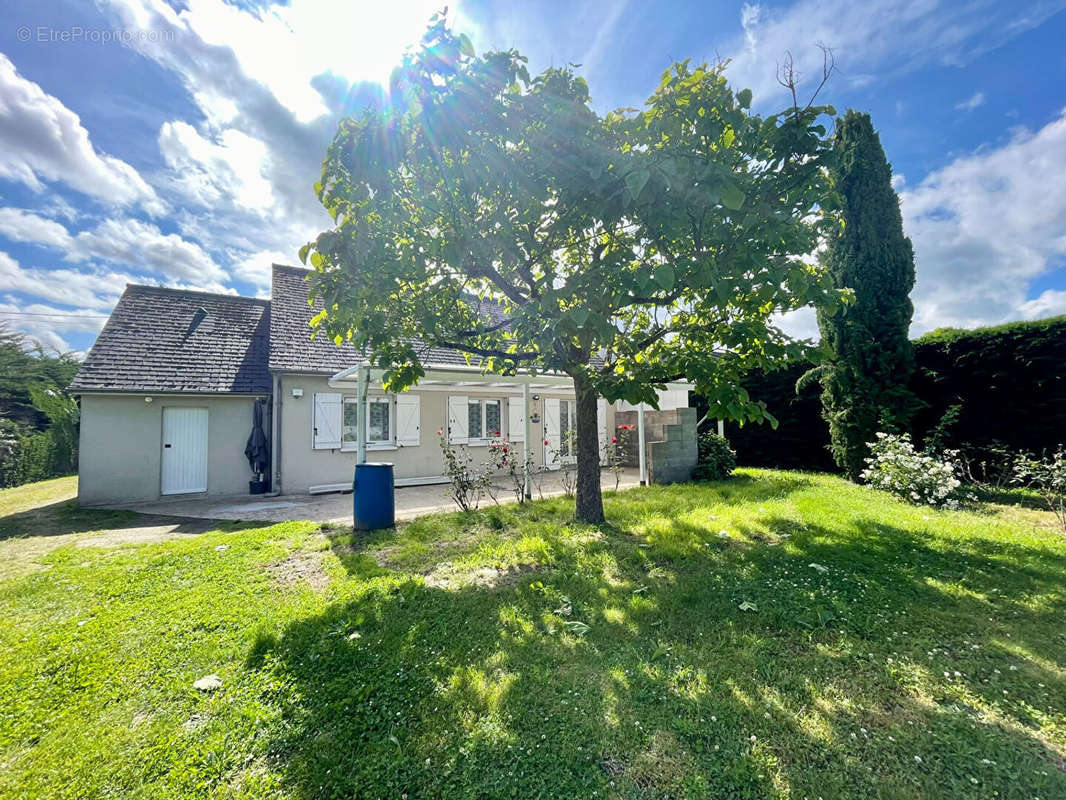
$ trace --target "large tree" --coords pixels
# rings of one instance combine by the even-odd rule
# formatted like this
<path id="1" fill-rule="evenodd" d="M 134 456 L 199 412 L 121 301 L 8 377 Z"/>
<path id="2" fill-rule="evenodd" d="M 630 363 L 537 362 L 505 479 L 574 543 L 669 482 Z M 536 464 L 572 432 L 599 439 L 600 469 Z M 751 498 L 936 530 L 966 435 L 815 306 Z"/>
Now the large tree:
<path id="1" fill-rule="evenodd" d="M 835 139 L 837 158 L 831 175 L 843 224 L 830 239 L 823 259 L 837 288 L 853 290 L 854 303 L 845 308 L 818 310 L 819 327 L 829 358 L 819 369 L 823 390 L 823 409 L 830 431 L 832 457 L 851 479 L 858 479 L 868 454 L 868 444 L 879 429 L 906 430 L 917 403 L 909 387 L 914 361 L 908 333 L 914 309 L 909 297 L 916 278 L 911 241 L 903 233 L 899 201 L 891 183 L 891 169 L 869 115 L 849 110 L 837 123 Z"/>
<path id="2" fill-rule="evenodd" d="M 798 258 L 814 250 L 821 232 L 828 141 L 818 119 L 830 109 L 798 106 L 764 119 L 750 111 L 751 91 L 732 92 L 720 66 L 674 64 L 643 109 L 600 114 L 592 110 L 587 83 L 568 69 L 553 68 L 531 77 L 522 56 L 513 50 L 476 56 L 468 41 L 437 21 L 392 76 L 388 106 L 342 121 L 324 160 L 318 195 L 336 223 L 300 253 L 317 269 L 311 284 L 326 308 L 315 322 L 338 340 L 349 339 L 385 371 L 386 388 L 402 391 L 425 374 L 412 339 L 465 353 L 489 372 L 554 371 L 572 377 L 577 398 L 577 518 L 602 522 L 596 414 L 596 397 L 656 404 L 656 387 L 686 377 L 709 399 L 712 413 L 739 420 L 762 420 L 766 409 L 740 387 L 742 372 L 796 356 L 805 348 L 772 325 L 773 315 L 811 303 L 831 303 L 837 296 L 820 268 Z M 504 318 L 488 318 L 477 308 L 479 298 L 501 307 Z"/>

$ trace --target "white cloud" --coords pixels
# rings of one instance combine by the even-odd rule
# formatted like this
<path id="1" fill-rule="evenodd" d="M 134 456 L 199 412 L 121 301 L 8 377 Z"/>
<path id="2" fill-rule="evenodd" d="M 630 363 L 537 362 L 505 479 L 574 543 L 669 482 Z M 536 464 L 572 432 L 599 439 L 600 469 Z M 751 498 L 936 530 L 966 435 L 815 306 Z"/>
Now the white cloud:
<path id="1" fill-rule="evenodd" d="M 1066 290 L 1047 289 L 1037 297 L 1022 304 L 1020 311 L 1023 319 L 1037 319 L 1066 314 Z"/>
<path id="2" fill-rule="evenodd" d="M 747 3 L 742 7 L 741 14 L 741 23 L 749 49 L 757 48 L 758 42 L 757 34 L 759 25 L 765 17 L 765 11 L 762 6 L 757 3 Z"/>
<path id="3" fill-rule="evenodd" d="M 815 310 L 811 306 L 791 311 L 777 316 L 774 321 L 783 332 L 796 339 L 808 339 L 816 341 L 820 338 Z"/>
<path id="4" fill-rule="evenodd" d="M 249 254 L 234 263 L 231 270 L 234 277 L 254 285 L 262 297 L 269 297 L 272 268 L 273 263 L 286 264 L 295 264 L 296 260 L 293 254 L 288 254 L 284 252 L 264 250 Z"/>
<path id="5" fill-rule="evenodd" d="M 41 193 L 45 187 L 43 181 L 60 182 L 107 205 L 120 206 L 139 205 L 151 214 L 162 214 L 166 208 L 154 191 L 132 166 L 119 159 L 96 152 L 79 118 L 56 98 L 45 93 L 39 85 L 21 76 L 7 57 L 0 53 L 0 177 L 20 182 Z"/>
<path id="6" fill-rule="evenodd" d="M 179 119 L 161 126 L 159 144 L 168 166 L 156 184 L 178 207 L 172 217 L 183 235 L 238 264 L 259 251 L 291 253 L 332 224 L 311 188 L 320 175 L 322 158 L 335 131 L 350 87 L 344 78 L 333 78 L 331 110 L 307 121 L 278 99 L 287 93 L 270 81 L 277 70 L 286 71 L 284 81 L 299 81 L 308 91 L 314 74 L 302 71 L 307 64 L 286 51 L 268 48 L 269 35 L 255 46 L 269 55 L 270 71 L 252 74 L 251 70 L 267 69 L 242 51 L 253 46 L 222 23 L 232 13 L 241 14 L 240 25 L 275 26 L 277 12 L 290 21 L 310 13 L 303 2 L 289 10 L 272 8 L 261 12 L 262 20 L 238 9 L 212 9 L 209 3 L 199 1 L 180 14 L 161 0 L 108 0 L 117 25 L 170 32 L 181 47 L 136 41 L 129 45 L 178 76 L 207 119 L 195 126 Z M 343 21 L 354 11 L 350 9 L 337 18 L 321 17 L 318 30 L 303 25 L 301 47 L 324 47 L 329 37 L 342 36 L 347 50 L 358 49 Z M 410 10 L 388 7 L 402 22 Z M 353 69 L 336 72 L 355 76 Z"/>
<path id="7" fill-rule="evenodd" d="M 1038 299 L 1026 300 L 1032 280 L 1050 271 L 1056 261 L 1066 256 L 1066 158 L 1066 110 L 1036 133 L 1019 128 L 1005 144 L 960 157 L 901 194 L 905 230 L 915 244 L 918 281 L 913 295 L 916 309 L 913 334 L 944 326 L 969 327 L 1057 313 L 1063 309 L 1063 292 L 1047 290 Z"/>
<path id="8" fill-rule="evenodd" d="M 179 12 L 159 0 L 110 0 L 119 13 L 144 28 L 162 21 L 180 33 L 179 42 L 195 36 L 208 46 L 230 49 L 241 71 L 267 87 L 276 99 L 304 123 L 331 111 L 311 83 L 312 78 L 330 73 L 350 80 L 385 82 L 407 48 L 418 41 L 432 15 L 443 8 L 439 0 L 407 0 L 397 3 L 344 0 L 298 0 L 289 4 L 269 4 L 253 10 L 217 0 L 189 0 Z M 206 95 L 217 101 L 228 96 L 207 90 Z"/>
<path id="9" fill-rule="evenodd" d="M 159 134 L 159 147 L 165 161 L 172 171 L 172 186 L 188 201 L 201 206 L 216 206 L 222 199 L 249 209 L 262 211 L 271 207 L 275 201 L 271 184 L 263 177 L 262 169 L 268 158 L 266 147 L 263 142 L 233 128 L 222 131 L 214 142 L 203 137 L 188 123 L 178 121 L 164 123 Z"/>
<path id="10" fill-rule="evenodd" d="M 106 321 L 105 316 L 99 311 L 91 309 L 77 309 L 73 310 L 37 303 L 26 305 L 18 303 L 11 297 L 0 300 L 0 320 L 11 328 L 24 334 L 32 341 L 41 344 L 45 349 L 60 352 L 71 352 L 71 347 L 61 333 L 98 334 Z"/>
<path id="11" fill-rule="evenodd" d="M 105 220 L 93 230 L 78 233 L 74 238 L 74 258 L 94 257 L 149 270 L 173 281 L 184 281 L 211 291 L 222 291 L 221 283 L 226 277 L 224 272 L 198 244 L 186 240 L 176 234 L 165 234 L 157 226 L 134 219 Z"/>
<path id="12" fill-rule="evenodd" d="M 165 280 L 179 282 L 213 291 L 224 291 L 225 273 L 201 246 L 178 235 L 163 233 L 156 225 L 131 218 L 108 219 L 91 228 L 72 235 L 62 224 L 29 211 L 12 208 L 0 208 L 0 233 L 12 240 L 30 243 L 59 251 L 66 262 L 82 262 L 98 259 L 122 264 L 161 276 Z"/>
<path id="13" fill-rule="evenodd" d="M 24 268 L 9 254 L 0 251 L 0 291 L 12 291 L 51 302 L 95 311 L 95 313 L 109 312 L 128 283 L 145 283 L 149 279 L 107 271 L 92 271 L 88 272 L 72 269 L 52 269 Z"/>
<path id="14" fill-rule="evenodd" d="M 620 22 L 631 13 L 628 0 L 616 0 L 605 13 L 596 30 L 595 35 L 579 60 L 583 67 L 588 71 L 594 71 L 598 66 L 605 52 L 610 48 L 614 47 L 614 42 Z"/>
<path id="15" fill-rule="evenodd" d="M 969 98 L 956 104 L 955 107 L 957 110 L 968 111 L 974 110 L 984 104 L 986 99 L 984 93 L 980 91 L 977 91 Z"/>
<path id="16" fill-rule="evenodd" d="M 1034 0 L 1025 10 L 993 0 L 978 0 L 962 5 L 926 0 L 800 0 L 784 8 L 768 9 L 757 4 L 746 4 L 741 11 L 743 34 L 720 52 L 733 60 L 727 75 L 733 85 L 753 88 L 757 103 L 774 107 L 788 101 L 784 90 L 777 82 L 776 68 L 787 51 L 791 51 L 801 78 L 801 88 L 811 89 L 822 76 L 822 56 L 816 44 L 832 47 L 839 72 L 833 79 L 833 86 L 863 86 L 877 80 L 934 64 L 961 66 L 1039 24 L 1064 7 L 1061 0 Z"/>
<path id="17" fill-rule="evenodd" d="M 0 234 L 13 241 L 33 243 L 59 249 L 68 249 L 71 245 L 71 238 L 66 228 L 58 222 L 21 209 L 11 208 L 0 208 Z"/>

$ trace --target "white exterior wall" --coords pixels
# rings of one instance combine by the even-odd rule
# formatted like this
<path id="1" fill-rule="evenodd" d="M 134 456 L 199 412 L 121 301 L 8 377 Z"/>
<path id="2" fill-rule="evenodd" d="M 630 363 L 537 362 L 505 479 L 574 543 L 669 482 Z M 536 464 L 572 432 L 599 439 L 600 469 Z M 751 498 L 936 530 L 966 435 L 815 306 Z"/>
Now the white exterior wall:
<path id="1" fill-rule="evenodd" d="M 81 398 L 78 499 L 82 505 L 117 505 L 161 499 L 162 409 L 168 406 L 206 408 L 208 412 L 208 432 L 207 495 L 247 494 L 251 473 L 243 450 L 251 430 L 254 398 L 229 396 L 83 394 Z M 173 495 L 168 497 L 185 498 L 197 495 Z M 152 403 L 145 403 L 145 397 L 152 397 Z"/>
<path id="2" fill-rule="evenodd" d="M 281 491 L 286 494 L 306 493 L 311 486 L 351 484 L 357 455 L 354 450 L 325 450 L 313 448 L 314 393 L 330 392 L 355 397 L 355 388 L 331 388 L 325 376 L 282 374 L 281 379 Z M 395 479 L 437 477 L 443 474 L 443 461 L 437 431 L 447 427 L 447 398 L 454 395 L 491 398 L 505 398 L 512 402 L 522 403 L 522 394 L 474 385 L 452 386 L 435 385 L 432 390 L 413 388 L 410 393 L 420 397 L 420 445 L 380 448 L 368 446 L 367 461 L 393 462 Z M 550 397 L 573 398 L 573 393 L 538 389 L 533 391 L 540 399 L 531 401 L 531 411 L 540 421 L 530 425 L 535 464 L 542 465 L 544 457 L 544 399 Z M 614 411 L 608 406 L 607 432 L 613 431 Z M 380 386 L 375 388 L 372 381 L 368 396 L 383 396 Z M 484 445 L 470 445 L 475 457 Z M 293 397 L 293 389 L 303 390 L 300 398 Z M 505 408 L 502 415 L 506 425 L 507 413 Z"/>
<path id="3" fill-rule="evenodd" d="M 685 388 L 669 388 L 657 391 L 659 406 L 658 410 L 663 411 L 689 407 L 689 389 Z M 619 405 L 619 411 L 628 411 L 637 410 L 638 406 L 621 401 Z"/>

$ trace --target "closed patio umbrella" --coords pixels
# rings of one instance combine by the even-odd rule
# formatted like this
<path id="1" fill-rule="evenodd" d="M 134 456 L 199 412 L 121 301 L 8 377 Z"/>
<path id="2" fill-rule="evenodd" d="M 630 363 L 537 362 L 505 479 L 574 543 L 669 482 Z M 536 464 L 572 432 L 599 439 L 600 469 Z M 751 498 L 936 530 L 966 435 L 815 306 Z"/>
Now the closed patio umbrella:
<path id="1" fill-rule="evenodd" d="M 260 398 L 255 401 L 253 409 L 253 427 L 245 448 L 245 455 L 249 462 L 252 472 L 258 476 L 268 471 L 270 457 L 269 444 L 263 429 L 263 400 Z"/>

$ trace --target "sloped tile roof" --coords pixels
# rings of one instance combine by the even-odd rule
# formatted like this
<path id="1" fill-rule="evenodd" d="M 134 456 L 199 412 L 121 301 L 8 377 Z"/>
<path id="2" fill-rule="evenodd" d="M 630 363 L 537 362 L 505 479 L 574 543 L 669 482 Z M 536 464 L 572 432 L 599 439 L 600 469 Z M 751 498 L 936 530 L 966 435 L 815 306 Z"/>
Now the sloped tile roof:
<path id="1" fill-rule="evenodd" d="M 323 333 L 312 338 L 311 319 L 324 308 L 321 299 L 316 299 L 313 305 L 309 304 L 309 284 L 307 279 L 312 270 L 274 264 L 273 269 L 270 332 L 270 370 L 306 373 L 334 374 L 357 364 L 358 358 L 354 346 L 347 341 L 339 345 Z M 426 365 L 463 365 L 467 363 L 462 353 L 442 348 L 432 348 L 415 341 L 421 362 Z M 478 311 L 494 323 L 504 320 L 503 310 L 493 304 L 478 301 Z M 470 363 L 479 363 L 477 358 Z"/>
<path id="2" fill-rule="evenodd" d="M 73 392 L 105 391 L 229 393 L 265 394 L 271 391 L 271 379 L 267 366 L 269 347 L 270 301 L 234 296 L 129 284 L 69 388 Z"/>

